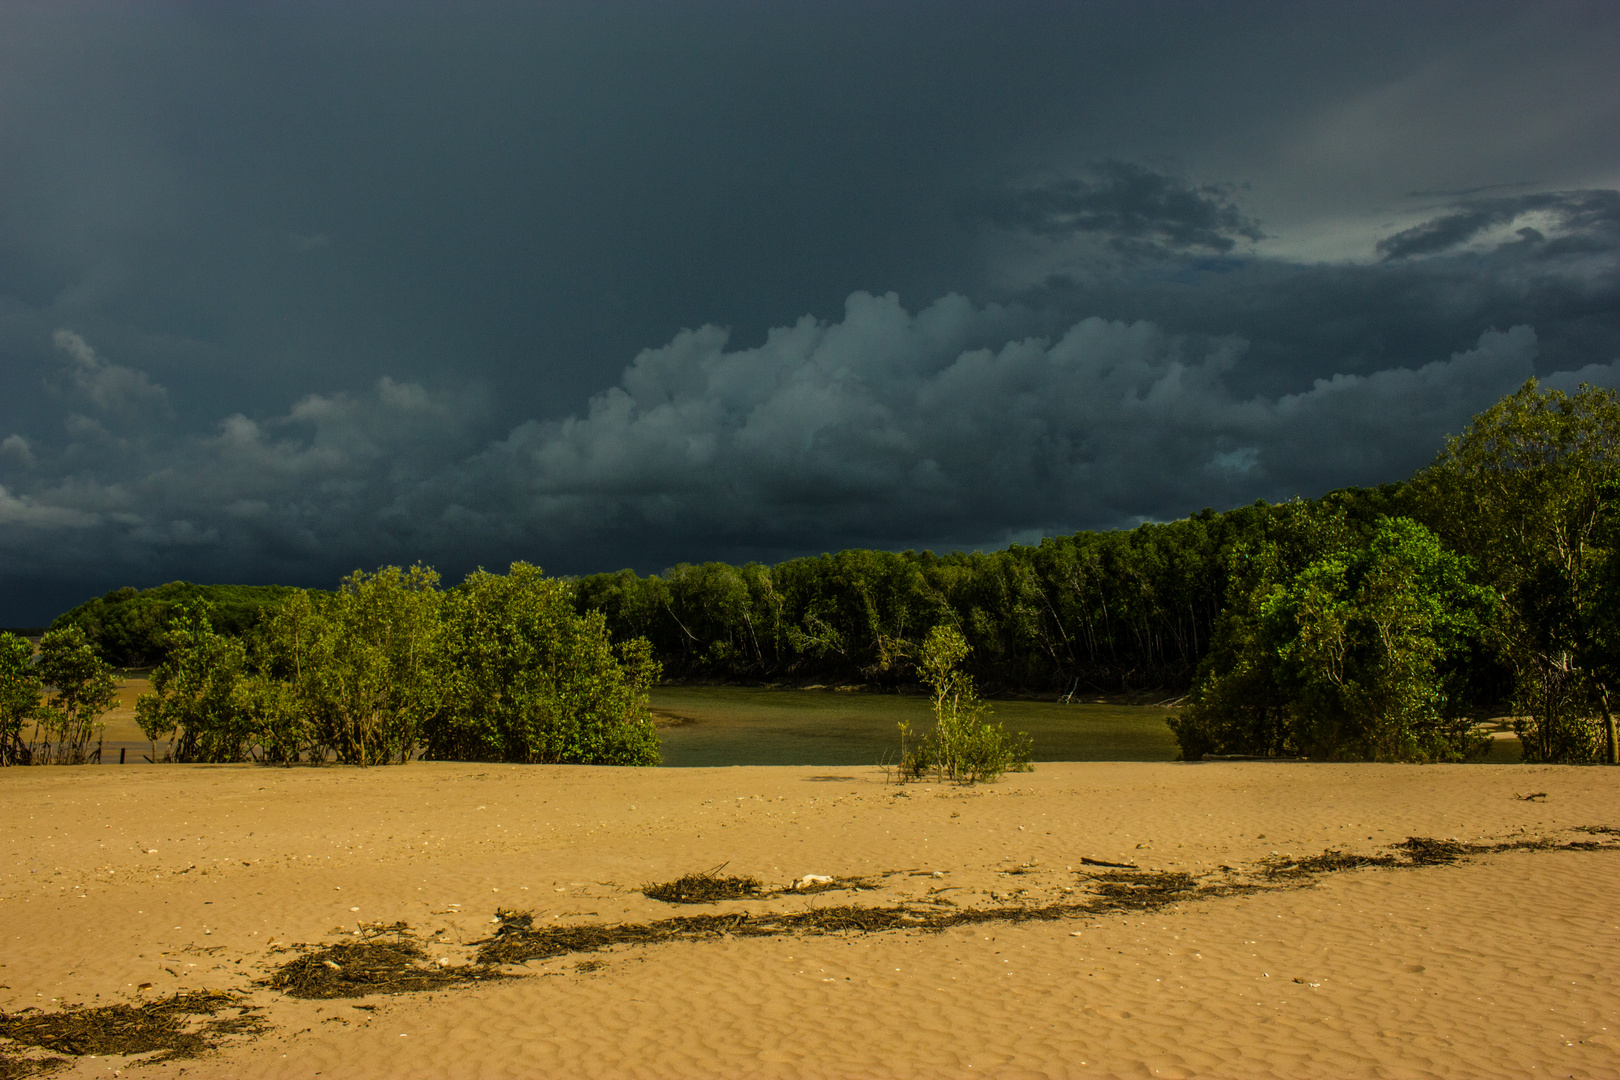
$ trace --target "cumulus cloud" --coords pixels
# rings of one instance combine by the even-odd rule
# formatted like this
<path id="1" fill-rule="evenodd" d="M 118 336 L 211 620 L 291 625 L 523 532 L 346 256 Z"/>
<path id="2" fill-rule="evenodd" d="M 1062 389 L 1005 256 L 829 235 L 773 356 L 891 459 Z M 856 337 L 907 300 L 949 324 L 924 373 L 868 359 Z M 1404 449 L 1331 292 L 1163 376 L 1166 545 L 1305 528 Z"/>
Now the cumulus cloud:
<path id="1" fill-rule="evenodd" d="M 912 316 L 893 296 L 853 295 L 841 323 L 802 322 L 775 332 L 758 348 L 729 350 L 726 333 L 711 327 L 682 334 L 665 347 L 641 353 L 615 388 L 595 398 L 587 414 L 555 423 L 526 425 L 461 469 L 465 474 L 509 487 L 514 505 L 569 507 L 574 518 L 755 538 L 786 546 L 807 535 L 847 542 L 981 540 L 1029 529 L 1117 525 L 1260 497 L 1277 498 L 1338 485 L 1403 477 L 1432 458 L 1442 436 L 1533 374 L 1537 339 L 1528 326 L 1484 333 L 1475 349 L 1417 366 L 1318 380 L 1308 389 L 1276 397 L 1240 397 L 1226 378 L 1245 353 L 1245 342 L 1231 338 L 1197 345 L 1148 322 L 1081 321 L 1053 340 L 1026 337 L 991 348 L 959 348 L 989 313 L 950 296 Z"/>
<path id="2" fill-rule="evenodd" d="M 30 466 L 34 464 L 34 459 L 31 446 L 28 440 L 20 435 L 12 434 L 0 443 L 0 455 L 15 461 L 25 466 Z"/>
<path id="3" fill-rule="evenodd" d="M 133 416 L 152 413 L 165 414 L 169 412 L 167 390 L 151 382 L 144 372 L 110 363 L 99 356 L 83 337 L 69 329 L 57 329 L 53 336 L 53 343 L 62 357 L 73 385 L 96 409 L 111 413 Z"/>
<path id="4" fill-rule="evenodd" d="M 1419 363 L 1316 380 L 1282 395 L 1242 394 L 1232 388 L 1248 346 L 1241 338 L 1187 338 L 1148 321 L 1079 320 L 1053 336 L 1008 336 L 1008 312 L 949 295 L 914 313 L 891 295 L 852 294 L 839 321 L 803 318 L 753 347 L 733 348 L 726 330 L 705 325 L 643 352 L 577 416 L 528 422 L 489 442 L 477 400 L 384 378 L 365 394 L 308 395 L 279 417 L 230 416 L 202 435 L 36 449 L 37 464 L 0 495 L 0 548 L 15 569 L 66 574 L 113 557 L 128 573 L 223 577 L 332 575 L 356 565 L 424 558 L 451 570 L 523 556 L 573 571 L 613 568 L 618 557 L 655 570 L 659 559 L 787 555 L 848 545 L 913 546 L 1000 544 L 1013 537 L 1174 517 L 1205 505 L 1224 506 L 1406 476 L 1432 458 L 1443 436 L 1533 373 L 1538 341 L 1529 326 L 1484 332 L 1472 349 Z M 1614 383 L 1613 369 L 1593 366 L 1579 376 Z M 57 530 L 51 546 L 33 541 L 41 528 Z"/>

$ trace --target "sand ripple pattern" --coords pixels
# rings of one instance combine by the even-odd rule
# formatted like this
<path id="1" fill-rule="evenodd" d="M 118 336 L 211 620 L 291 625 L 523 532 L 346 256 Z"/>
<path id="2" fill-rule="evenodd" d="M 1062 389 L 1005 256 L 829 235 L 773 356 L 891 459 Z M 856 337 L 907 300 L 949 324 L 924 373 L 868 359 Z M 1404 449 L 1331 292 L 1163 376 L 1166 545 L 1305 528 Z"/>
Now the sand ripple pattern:
<path id="1" fill-rule="evenodd" d="M 1196 874 L 1206 881 L 1277 855 L 1389 851 L 1408 835 L 1495 839 L 1620 824 L 1620 795 L 1601 768 L 1055 764 L 989 789 L 913 788 L 899 796 L 874 774 L 827 782 L 810 769 L 640 771 L 416 765 L 388 770 L 151 769 L 125 775 L 36 769 L 6 775 L 0 806 L 13 859 L 0 875 L 6 954 L 0 1008 L 121 997 L 191 986 L 259 993 L 273 1034 L 194 1061 L 153 1067 L 153 1074 L 203 1077 L 1400 1077 L 1615 1076 L 1620 1053 L 1619 855 L 1608 851 L 1506 851 L 1443 867 L 1346 870 L 1294 887 L 1053 922 L 964 926 L 944 931 L 685 941 L 531 961 L 526 979 L 366 1001 L 293 1001 L 251 987 L 279 957 L 269 942 L 326 941 L 360 921 L 408 921 L 431 954 L 466 963 L 497 906 L 533 909 L 536 923 L 651 921 L 676 912 L 639 894 L 641 885 L 722 863 L 780 886 L 808 873 L 878 879 L 878 891 L 772 898 L 771 905 L 936 903 L 980 907 L 1083 895 L 1082 856 Z M 106 1076 L 119 1061 L 82 1060 L 60 1075 Z M 760 910 L 761 900 L 713 904 L 714 912 Z"/>

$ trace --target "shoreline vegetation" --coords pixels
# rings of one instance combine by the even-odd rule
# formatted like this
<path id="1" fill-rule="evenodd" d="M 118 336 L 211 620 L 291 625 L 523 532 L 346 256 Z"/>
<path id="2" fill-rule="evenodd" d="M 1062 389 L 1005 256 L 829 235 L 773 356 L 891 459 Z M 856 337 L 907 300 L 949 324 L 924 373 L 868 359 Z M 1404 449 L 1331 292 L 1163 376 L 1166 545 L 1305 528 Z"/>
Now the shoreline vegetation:
<path id="1" fill-rule="evenodd" d="M 215 629 L 207 605 L 184 601 L 168 614 L 163 639 L 167 655 L 151 672 L 151 692 L 137 699 L 134 718 L 152 746 L 152 761 L 287 764 L 328 760 L 361 766 L 402 763 L 421 755 L 438 760 L 645 765 L 658 762 L 658 741 L 648 709 L 647 690 L 659 669 L 644 642 L 611 643 L 600 615 L 575 613 L 568 584 L 519 562 L 505 576 L 478 571 L 453 590 L 440 590 L 437 573 L 421 566 L 353 573 L 335 594 L 293 589 L 241 637 Z M 111 704 L 111 675 L 79 625 L 70 622 L 43 635 L 36 664 L 21 638 L 0 636 L 0 685 L 5 686 L 4 742 L 7 764 L 86 761 L 88 707 L 63 708 L 94 690 L 100 713 Z M 62 676 L 57 656 L 73 656 L 80 665 Z"/>
<path id="2" fill-rule="evenodd" d="M 479 571 L 447 591 L 428 567 L 355 572 L 334 593 L 277 587 L 171 585 L 118 590 L 58 617 L 31 661 L 21 638 L 0 638 L 0 737 L 5 761 L 82 760 L 99 702 L 91 663 L 153 663 L 153 694 L 139 705 L 140 724 L 174 761 L 326 760 L 365 765 L 410 760 L 420 749 L 433 759 L 656 764 L 658 749 L 645 691 L 657 682 L 856 687 L 892 692 L 932 687 L 936 721 L 929 733 L 902 729 L 899 776 L 941 769 L 949 776 L 987 779 L 1030 761 L 1029 749 L 990 720 L 989 697 L 1077 700 L 1123 696 L 1183 706 L 1168 721 L 1184 757 L 1265 757 L 1385 761 L 1460 761 L 1481 757 L 1490 742 L 1479 721 L 1509 714 L 1527 762 L 1620 762 L 1610 691 L 1620 689 L 1620 396 L 1586 384 L 1570 396 L 1530 381 L 1450 438 L 1434 463 L 1407 481 L 1107 532 L 1085 532 L 985 554 L 852 551 L 767 565 L 687 564 L 644 578 L 630 571 L 559 580 L 519 562 L 504 576 Z M 988 774 L 959 755 L 967 744 L 991 754 Z M 20 732 L 29 721 L 47 736 L 25 744 Z M 971 691 L 940 696 L 941 677 Z M 929 666 L 949 651 L 950 674 Z"/>

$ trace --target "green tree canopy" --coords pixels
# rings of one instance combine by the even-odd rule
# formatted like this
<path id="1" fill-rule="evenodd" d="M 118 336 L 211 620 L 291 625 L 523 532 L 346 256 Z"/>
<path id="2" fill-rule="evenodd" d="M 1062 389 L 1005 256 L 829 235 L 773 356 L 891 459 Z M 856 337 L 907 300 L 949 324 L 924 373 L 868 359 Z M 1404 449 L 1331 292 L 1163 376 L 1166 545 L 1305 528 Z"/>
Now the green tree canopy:
<path id="1" fill-rule="evenodd" d="M 1493 590 L 1470 583 L 1468 561 L 1444 549 L 1434 534 L 1408 518 L 1384 519 L 1364 544 L 1329 551 L 1290 575 L 1277 572 L 1285 557 L 1273 549 L 1269 569 L 1256 584 L 1247 610 L 1228 619 L 1223 647 L 1204 669 L 1183 715 L 1172 722 L 1186 758 L 1207 752 L 1396 761 L 1460 760 L 1485 748 L 1464 711 L 1463 663 L 1488 644 L 1497 599 Z"/>
<path id="2" fill-rule="evenodd" d="M 33 664 L 33 645 L 26 639 L 12 633 L 0 633 L 0 766 L 29 764 L 33 756 L 23 734 L 24 728 L 39 719 L 42 682 Z"/>
<path id="3" fill-rule="evenodd" d="M 37 729 L 44 742 L 33 749 L 34 761 L 64 764 L 81 764 L 89 760 L 88 744 L 101 730 L 100 718 L 111 708 L 116 698 L 116 684 L 111 668 L 103 661 L 78 626 L 71 625 L 47 631 L 42 637 L 36 667 L 39 678 L 45 684 L 47 695 Z"/>
<path id="4" fill-rule="evenodd" d="M 616 653 L 600 611 L 581 615 L 575 610 L 572 583 L 545 576 L 537 566 L 513 563 L 506 576 L 477 571 L 447 596 L 444 611 L 445 696 L 443 709 L 425 729 L 429 757 L 444 759 L 560 763 L 653 765 L 659 761 L 658 741 L 648 709 L 647 690 L 659 672 L 644 638 L 624 643 Z"/>
<path id="5" fill-rule="evenodd" d="M 101 657 L 112 665 L 129 668 L 153 666 L 164 661 L 168 648 L 166 635 L 171 618 L 182 611 L 206 605 L 214 631 L 233 637 L 243 636 L 257 625 L 261 616 L 295 590 L 284 586 L 202 585 L 180 581 L 141 590 L 126 586 L 85 602 L 53 620 L 52 629 L 77 624 Z"/>
<path id="6" fill-rule="evenodd" d="M 151 679 L 152 693 L 140 695 L 136 703 L 136 718 L 144 734 L 155 744 L 160 739 L 172 739 L 171 757 L 176 761 L 231 762 L 245 759 L 254 733 L 242 718 L 237 702 L 237 687 L 245 672 L 247 650 L 239 639 L 220 634 L 213 628 L 206 605 L 186 603 L 172 616 L 166 629 L 165 661 L 154 669 Z"/>
<path id="7" fill-rule="evenodd" d="M 1414 480 L 1415 503 L 1426 520 L 1452 547 L 1471 558 L 1503 598 L 1501 625 L 1506 654 L 1514 670 L 1521 739 L 1527 760 L 1584 761 L 1597 757 L 1600 735 L 1595 718 L 1611 688 L 1606 676 L 1583 661 L 1593 653 L 1583 636 L 1592 623 L 1580 614 L 1593 608 L 1594 569 L 1606 561 L 1609 542 L 1602 527 L 1620 470 L 1620 393 L 1584 384 L 1572 395 L 1542 388 L 1533 380 L 1474 419 L 1463 434 L 1450 438 L 1435 463 Z"/>

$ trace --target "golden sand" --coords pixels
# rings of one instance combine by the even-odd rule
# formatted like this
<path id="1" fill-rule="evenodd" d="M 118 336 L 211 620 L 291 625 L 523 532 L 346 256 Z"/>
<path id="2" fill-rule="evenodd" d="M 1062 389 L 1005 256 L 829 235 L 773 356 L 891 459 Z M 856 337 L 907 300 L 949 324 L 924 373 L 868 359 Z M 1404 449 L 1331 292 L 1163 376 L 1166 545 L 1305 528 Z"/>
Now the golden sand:
<path id="1" fill-rule="evenodd" d="M 1264 859 L 1333 850 L 1384 853 L 1409 836 L 1609 842 L 1579 827 L 1620 827 L 1620 770 L 1522 766 L 1350 766 L 1267 763 L 1049 764 L 991 786 L 892 785 L 874 768 L 624 769 L 416 763 L 381 769 L 152 766 L 8 769 L 0 774 L 6 865 L 0 873 L 0 1009 L 146 1000 L 184 988 L 241 990 L 263 1008 L 267 1034 L 229 1038 L 211 1055 L 146 1067 L 144 1076 L 231 1077 L 1091 1077 L 1617 1076 L 1620 1062 L 1620 853 L 1607 850 L 1506 851 L 1430 868 L 1345 870 L 1286 887 L 1262 873 Z M 1084 858 L 1261 885 L 1260 891 L 1087 917 L 918 931 L 682 941 L 534 961 L 512 980 L 354 1001 L 297 1001 L 255 984 L 299 946 L 349 940 L 360 925 L 406 922 L 435 960 L 467 964 L 498 908 L 532 910 L 535 926 L 645 922 L 693 913 L 783 911 L 845 903 L 939 911 L 1078 901 L 1091 888 Z M 868 879 L 878 888 L 676 907 L 645 898 L 641 886 L 720 866 L 778 887 L 809 874 Z M 57 1076 L 107 1076 L 133 1059 L 79 1058 Z"/>

